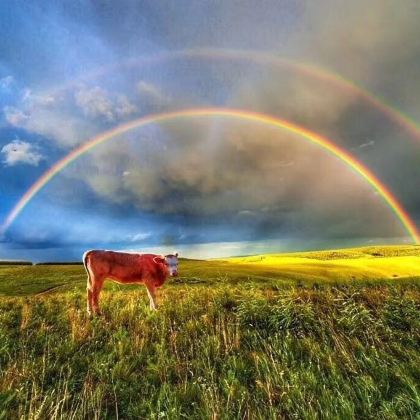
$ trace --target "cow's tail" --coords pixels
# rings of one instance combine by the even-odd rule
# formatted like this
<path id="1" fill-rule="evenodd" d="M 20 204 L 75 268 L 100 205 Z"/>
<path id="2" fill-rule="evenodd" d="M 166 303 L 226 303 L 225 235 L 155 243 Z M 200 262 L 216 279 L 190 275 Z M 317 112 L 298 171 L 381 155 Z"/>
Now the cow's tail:
<path id="1" fill-rule="evenodd" d="M 89 256 L 91 251 L 86 251 L 83 255 L 83 262 L 85 269 L 87 273 L 87 289 L 92 290 L 92 281 L 89 263 Z"/>

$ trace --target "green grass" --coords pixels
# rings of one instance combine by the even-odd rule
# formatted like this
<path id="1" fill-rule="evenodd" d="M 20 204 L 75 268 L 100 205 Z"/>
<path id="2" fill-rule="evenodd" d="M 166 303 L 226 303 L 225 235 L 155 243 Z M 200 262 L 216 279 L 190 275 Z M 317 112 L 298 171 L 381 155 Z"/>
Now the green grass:
<path id="1" fill-rule="evenodd" d="M 284 265 L 251 261 L 181 261 L 182 278 L 168 282 L 159 293 L 160 310 L 156 313 L 149 311 L 145 289 L 138 286 L 120 286 L 109 283 L 101 297 L 103 317 L 88 320 L 85 309 L 85 275 L 81 266 L 0 266 L 0 418 L 93 418 L 210 419 L 347 418 L 385 419 L 420 418 L 420 277 L 392 277 L 392 273 L 378 278 L 362 276 L 362 264 L 352 266 L 354 278 L 327 273 L 323 276 L 324 264 L 349 259 L 381 259 L 389 266 L 391 256 L 403 267 L 405 258 L 419 258 L 413 247 L 406 250 L 393 250 L 394 255 L 370 255 L 364 251 L 342 250 L 340 256 L 302 253 L 298 258 L 307 261 L 306 276 L 291 272 Z M 280 258 L 296 258 L 296 254 Z"/>

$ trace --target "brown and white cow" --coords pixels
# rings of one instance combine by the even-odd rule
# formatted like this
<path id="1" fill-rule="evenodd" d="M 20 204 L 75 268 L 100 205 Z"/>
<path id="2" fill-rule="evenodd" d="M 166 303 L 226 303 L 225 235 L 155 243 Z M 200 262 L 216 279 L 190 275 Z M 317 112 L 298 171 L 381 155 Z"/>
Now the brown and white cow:
<path id="1" fill-rule="evenodd" d="M 87 284 L 87 310 L 89 314 L 99 314 L 99 295 L 105 280 L 110 279 L 123 284 L 139 284 L 143 283 L 146 287 L 150 301 L 150 308 L 156 311 L 156 288 L 162 286 L 168 276 L 178 276 L 178 254 L 171 254 L 164 256 L 153 254 L 143 254 L 129 253 L 101 250 L 92 250 L 84 253 L 83 258 L 83 262 L 88 275 Z"/>

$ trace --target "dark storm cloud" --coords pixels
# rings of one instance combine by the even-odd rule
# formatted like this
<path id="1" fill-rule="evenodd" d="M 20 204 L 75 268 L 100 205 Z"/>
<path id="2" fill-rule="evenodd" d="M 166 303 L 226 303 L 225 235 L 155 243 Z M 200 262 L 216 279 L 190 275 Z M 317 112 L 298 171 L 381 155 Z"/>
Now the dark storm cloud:
<path id="1" fill-rule="evenodd" d="M 167 124 L 154 132 L 148 132 L 149 140 L 143 141 L 141 129 L 130 141 L 121 139 L 111 142 L 84 158 L 82 174 L 86 182 L 98 196 L 116 203 L 134 204 L 139 210 L 159 214 L 167 220 L 174 215 L 185 219 L 176 221 L 181 224 L 210 226 L 215 218 L 220 225 L 237 227 L 243 236 L 249 234 L 259 238 L 275 236 L 281 233 L 317 236 L 343 237 L 350 232 L 354 236 L 379 235 L 394 236 L 402 232 L 393 216 L 370 186 L 340 161 L 295 135 L 266 127 L 247 123 L 214 121 L 183 124 Z M 210 135 L 213 124 L 219 125 L 214 138 Z M 81 173 L 75 170 L 69 177 L 80 177 Z"/>
<path id="2" fill-rule="evenodd" d="M 420 43 L 418 33 L 418 21 L 420 14 L 420 4 L 415 1 L 399 2 L 379 0 L 367 3 L 362 1 L 344 2 L 307 2 L 302 9 L 300 30 L 294 32 L 289 41 L 295 47 L 293 55 L 304 62 L 315 63 L 349 78 L 415 119 L 420 121 L 420 87 L 417 76 L 420 66 Z M 420 222 L 420 195 L 417 187 L 420 183 L 420 142 L 408 130 L 392 120 L 380 110 L 373 107 L 360 97 L 340 88 L 335 84 L 321 82 L 315 77 L 306 76 L 271 68 L 264 72 L 259 79 L 242 87 L 232 99 L 232 104 L 270 113 L 290 119 L 327 136 L 353 153 L 387 184 L 415 219 Z M 369 150 L 359 149 L 359 145 L 372 141 L 375 143 Z"/>

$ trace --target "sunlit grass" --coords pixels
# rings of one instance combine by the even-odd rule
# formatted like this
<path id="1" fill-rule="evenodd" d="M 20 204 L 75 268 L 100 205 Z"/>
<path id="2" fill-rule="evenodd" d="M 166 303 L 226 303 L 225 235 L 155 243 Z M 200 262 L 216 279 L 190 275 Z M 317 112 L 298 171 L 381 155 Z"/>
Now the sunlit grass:
<path id="1" fill-rule="evenodd" d="M 91 321 L 86 317 L 84 295 L 78 292 L 27 298 L 2 298 L 0 302 L 1 325 L 0 334 L 0 392 L 3 417 L 48 418 L 102 418 L 107 417 L 136 418 L 277 418 L 281 417 L 370 418 L 414 418 L 420 407 L 419 381 L 420 357 L 418 345 L 420 325 L 420 289 L 414 285 L 394 290 L 387 285 L 376 288 L 330 288 L 323 290 L 289 288 L 283 291 L 243 290 L 239 288 L 214 287 L 174 288 L 162 292 L 160 312 L 153 313 L 148 310 L 145 294 L 138 291 L 105 292 L 103 298 L 103 317 Z"/>
<path id="2" fill-rule="evenodd" d="M 4 267 L 1 291 L 10 295 L 0 297 L 0 418 L 56 419 L 61 418 L 150 418 L 267 419 L 290 418 L 384 418 L 389 419 L 416 418 L 420 410 L 420 282 L 417 278 L 381 280 L 302 281 L 282 278 L 281 273 L 263 266 L 259 273 L 249 269 L 250 265 L 218 262 L 184 262 L 183 277 L 164 286 L 160 292 L 158 313 L 149 311 L 145 290 L 138 286 L 128 287 L 109 285 L 101 296 L 103 316 L 90 320 L 86 315 L 85 276 L 81 267 L 62 266 L 18 267 Z M 16 297 L 12 289 L 21 281 Z M 42 281 L 48 285 L 40 295 Z"/>

